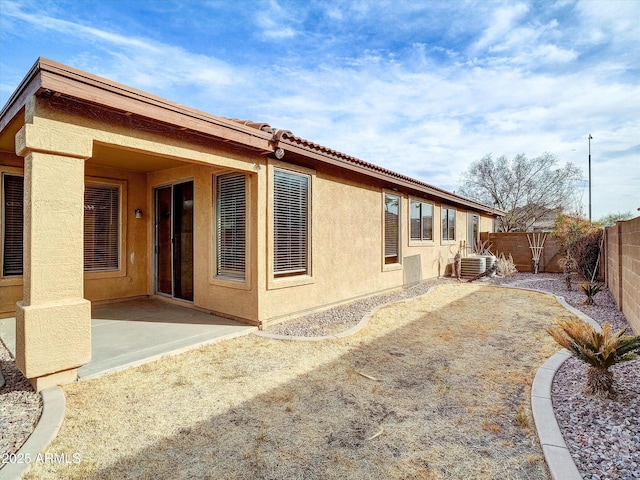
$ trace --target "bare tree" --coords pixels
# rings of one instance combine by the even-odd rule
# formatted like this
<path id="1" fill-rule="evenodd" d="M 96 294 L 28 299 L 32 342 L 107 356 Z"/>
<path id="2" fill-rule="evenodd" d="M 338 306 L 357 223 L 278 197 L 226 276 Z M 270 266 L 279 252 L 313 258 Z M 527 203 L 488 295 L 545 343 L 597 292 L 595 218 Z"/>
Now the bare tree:
<path id="1" fill-rule="evenodd" d="M 521 153 L 510 160 L 504 155 L 494 160 L 490 154 L 472 163 L 468 171 L 463 174 L 459 192 L 464 196 L 506 211 L 507 215 L 499 218 L 500 231 L 526 231 L 539 219 L 553 211 L 560 212 L 570 205 L 576 193 L 576 185 L 583 179 L 581 170 L 569 162 L 563 167 L 557 166 L 558 160 L 552 153 L 546 153 L 541 156 L 530 159 Z"/>

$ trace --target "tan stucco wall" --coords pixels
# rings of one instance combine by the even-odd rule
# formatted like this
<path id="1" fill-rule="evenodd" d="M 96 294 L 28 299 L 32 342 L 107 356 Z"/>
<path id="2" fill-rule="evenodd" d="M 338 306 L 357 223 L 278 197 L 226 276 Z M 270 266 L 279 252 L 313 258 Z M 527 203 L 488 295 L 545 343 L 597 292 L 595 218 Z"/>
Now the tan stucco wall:
<path id="1" fill-rule="evenodd" d="M 257 205 L 257 174 L 254 163 L 235 163 L 235 167 L 242 167 L 248 176 L 249 204 L 247 215 L 249 222 L 247 233 L 247 272 L 245 282 L 215 278 L 214 262 L 214 223 L 215 219 L 213 189 L 215 175 L 231 171 L 228 167 L 212 167 L 201 165 L 187 165 L 173 169 L 150 173 L 147 180 L 148 211 L 153 212 L 153 189 L 160 186 L 192 180 L 194 184 L 194 296 L 193 304 L 197 307 L 245 320 L 257 322 L 258 298 L 256 285 L 257 281 L 257 259 L 256 238 L 258 226 Z M 150 274 L 148 288 L 150 292 L 154 291 L 154 277 Z M 153 239 L 153 224 L 148 222 L 148 238 Z M 149 265 L 153 266 L 152 259 Z"/>
<path id="2" fill-rule="evenodd" d="M 258 229 L 264 234 L 264 214 L 258 216 L 258 180 L 264 160 L 261 156 L 242 154 L 191 143 L 184 139 L 129 128 L 118 121 L 102 121 L 95 117 L 90 119 L 49 108 L 46 101 L 39 100 L 28 105 L 26 117 L 41 129 L 54 132 L 65 131 L 79 138 L 89 139 L 109 153 L 99 158 L 89 158 L 86 167 L 86 181 L 121 184 L 123 193 L 122 215 L 123 249 L 121 266 L 119 272 L 85 273 L 85 298 L 94 301 L 104 301 L 154 293 L 153 260 L 153 188 L 159 185 L 173 183 L 186 179 L 194 180 L 195 193 L 194 258 L 194 305 L 202 308 L 252 321 L 257 321 L 256 266 L 257 248 L 265 243 L 257 241 Z M 249 257 L 247 281 L 241 284 L 213 278 L 213 174 L 230 171 L 243 171 L 249 175 L 249 200 L 251 205 L 248 252 Z M 12 316 L 15 312 L 15 302 L 22 298 L 22 283 L 19 278 L 0 282 L 2 316 Z M 18 174 L 21 170 L 22 158 L 7 154 L 2 159 L 0 165 L 11 165 Z M 134 172 L 137 157 L 151 163 L 146 170 L 161 169 L 157 171 Z M 143 210 L 143 219 L 136 219 L 132 213 L 135 208 Z M 166 159 L 184 166 L 166 169 Z"/>
<path id="3" fill-rule="evenodd" d="M 378 292 L 400 287 L 405 283 L 404 265 L 383 265 L 383 209 L 385 192 L 401 197 L 401 256 L 406 263 L 406 257 L 419 256 L 422 279 L 438 276 L 439 263 L 442 275 L 459 248 L 460 242 L 467 239 L 467 210 L 456 209 L 456 240 L 451 242 L 441 240 L 441 204 L 433 200 L 413 196 L 384 188 L 380 185 L 347 179 L 338 172 L 329 168 L 314 170 L 299 169 L 281 162 L 271 161 L 268 168 L 281 167 L 312 174 L 311 226 L 312 232 L 311 275 L 307 278 L 274 279 L 270 265 L 266 265 L 268 281 L 267 289 L 260 303 L 260 319 L 276 321 L 297 314 Z M 409 198 L 434 204 L 434 218 L 433 241 L 411 242 L 409 228 Z M 481 216 L 480 228 L 491 228 L 492 220 Z"/>
<path id="4" fill-rule="evenodd" d="M 84 273 L 84 298 L 93 301 L 101 301 L 150 294 L 147 286 L 149 262 L 147 244 L 147 225 L 145 220 L 137 220 L 132 214 L 134 208 L 140 208 L 147 212 L 146 175 L 127 171 L 87 165 L 85 169 L 85 182 L 120 185 L 122 197 L 121 214 L 121 229 L 122 233 L 120 270 L 113 272 Z M 15 315 L 16 302 L 23 298 L 23 279 L 19 277 L 0 279 L 0 315 L 6 317 Z M 0 172 L 24 174 L 20 157 L 20 167 L 9 167 L 19 162 L 11 161 L 7 155 L 0 157 Z"/>
<path id="5" fill-rule="evenodd" d="M 425 199 L 386 189 L 380 182 L 323 165 L 306 170 L 260 156 L 212 147 L 203 142 L 193 143 L 191 138 L 161 134 L 129 127 L 125 118 L 101 120 L 99 116 L 86 117 L 49 108 L 45 100 L 29 104 L 26 117 L 43 130 L 68 132 L 75 137 L 89 139 L 101 156 L 88 159 L 85 169 L 86 181 L 101 179 L 123 185 L 123 252 L 120 272 L 84 275 L 84 297 L 93 301 L 104 301 L 154 293 L 153 214 L 153 189 L 158 186 L 189 180 L 194 180 L 194 306 L 254 322 L 280 318 L 378 292 L 400 287 L 406 282 L 404 264 L 388 266 L 383 265 L 383 205 L 385 191 L 401 196 L 401 257 L 419 258 L 422 280 L 449 272 L 453 257 L 467 237 L 467 209 L 456 209 L 456 241 L 446 242 L 441 241 L 441 205 L 438 199 Z M 311 275 L 307 278 L 274 280 L 272 269 L 272 243 L 269 205 L 271 192 L 270 174 L 275 164 L 312 174 L 312 242 Z M 214 278 L 214 231 L 213 190 L 214 174 L 240 170 L 248 175 L 247 279 L 244 283 Z M 433 241 L 415 242 L 409 239 L 409 198 L 415 198 L 434 205 Z M 5 313 L 15 311 L 15 302 L 22 297 L 22 285 L 17 285 L 0 282 L 0 310 Z M 22 159 L 14 155 L 0 162 L 15 168 L 21 166 Z M 491 218 L 481 216 L 480 231 L 491 231 Z M 132 212 L 137 207 L 143 211 L 143 219 L 135 219 Z M 146 168 L 139 168 L 137 159 L 146 163 Z"/>

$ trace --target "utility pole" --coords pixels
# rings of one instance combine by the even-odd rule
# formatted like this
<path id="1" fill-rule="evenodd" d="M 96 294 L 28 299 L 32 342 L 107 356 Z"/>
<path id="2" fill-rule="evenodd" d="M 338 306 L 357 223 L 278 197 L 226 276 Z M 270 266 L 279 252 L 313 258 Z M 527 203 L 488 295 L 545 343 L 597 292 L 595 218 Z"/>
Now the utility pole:
<path id="1" fill-rule="evenodd" d="M 591 134 L 589 134 L 588 139 L 588 155 L 589 183 L 589 221 L 591 224 L 592 220 L 592 216 L 591 189 L 591 142 L 592 138 L 593 138 Z"/>

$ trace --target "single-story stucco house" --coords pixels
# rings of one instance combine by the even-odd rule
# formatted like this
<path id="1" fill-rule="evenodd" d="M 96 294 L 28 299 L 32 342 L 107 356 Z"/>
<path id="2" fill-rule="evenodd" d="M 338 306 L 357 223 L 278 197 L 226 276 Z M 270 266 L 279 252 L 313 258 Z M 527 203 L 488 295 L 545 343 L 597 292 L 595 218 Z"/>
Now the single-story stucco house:
<path id="1" fill-rule="evenodd" d="M 479 239 L 479 231 L 492 231 L 498 210 L 303 139 L 265 124 L 214 116 L 42 58 L 37 61 L 0 113 L 0 196 L 1 200 L 0 261 L 0 317 L 16 317 L 16 362 L 37 389 L 76 380 L 77 368 L 91 360 L 91 302 L 107 302 L 152 296 L 260 326 L 342 302 L 406 285 L 442 273 L 457 251 Z"/>

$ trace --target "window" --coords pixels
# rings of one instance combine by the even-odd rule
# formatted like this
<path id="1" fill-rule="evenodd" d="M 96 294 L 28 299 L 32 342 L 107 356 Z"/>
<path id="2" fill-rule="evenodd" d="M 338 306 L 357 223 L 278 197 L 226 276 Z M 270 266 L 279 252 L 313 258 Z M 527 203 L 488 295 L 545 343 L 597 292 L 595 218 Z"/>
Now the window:
<path id="1" fill-rule="evenodd" d="M 411 240 L 433 240 L 433 206 L 429 204 L 413 200 L 410 202 Z"/>
<path id="2" fill-rule="evenodd" d="M 84 270 L 90 272 L 98 271 L 119 270 L 119 250 L 120 225 L 119 186 L 110 185 L 86 184 L 84 198 Z"/>
<path id="3" fill-rule="evenodd" d="M 23 203 L 24 181 L 23 176 L 6 174 L 2 176 L 2 190 L 3 194 L 2 203 L 2 215 L 3 263 L 2 274 L 4 277 L 15 276 L 21 276 L 23 273 L 23 226 L 24 222 L 23 213 Z"/>
<path id="4" fill-rule="evenodd" d="M 115 186 L 90 184 L 85 186 L 84 203 L 84 271 L 94 271 L 119 270 L 119 238 L 120 232 L 119 187 Z M 3 276 L 19 276 L 23 274 L 23 203 L 24 181 L 22 176 L 5 174 L 2 178 L 3 186 L 3 197 L 2 201 L 3 217 L 2 231 L 3 247 Z"/>
<path id="5" fill-rule="evenodd" d="M 226 277 L 243 280 L 245 279 L 246 248 L 246 179 L 244 174 L 229 174 L 216 177 L 216 276 Z"/>
<path id="6" fill-rule="evenodd" d="M 468 213 L 468 228 L 467 226 L 468 243 L 467 247 L 470 252 L 475 252 L 477 245 L 479 245 L 479 216 L 475 214 Z"/>
<path id="7" fill-rule="evenodd" d="M 400 197 L 393 195 L 385 194 L 384 229 L 384 260 L 385 264 L 393 264 L 400 263 L 399 259 L 400 231 L 399 217 L 400 207 Z"/>
<path id="8" fill-rule="evenodd" d="M 442 207 L 442 241 L 455 241 L 455 226 L 456 210 L 451 208 Z"/>
<path id="9" fill-rule="evenodd" d="M 274 169 L 274 263 L 273 268 L 276 277 L 282 277 L 305 274 L 309 274 L 309 218 L 310 176 L 279 169 Z"/>

